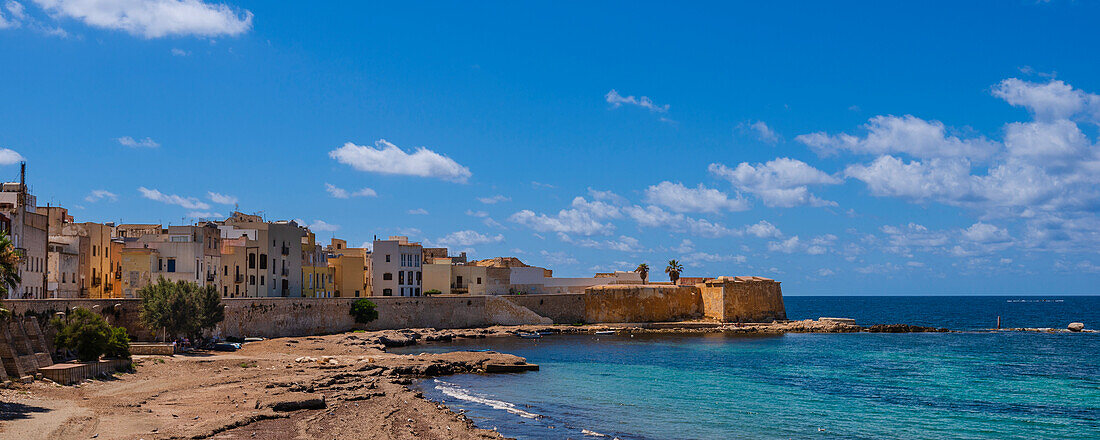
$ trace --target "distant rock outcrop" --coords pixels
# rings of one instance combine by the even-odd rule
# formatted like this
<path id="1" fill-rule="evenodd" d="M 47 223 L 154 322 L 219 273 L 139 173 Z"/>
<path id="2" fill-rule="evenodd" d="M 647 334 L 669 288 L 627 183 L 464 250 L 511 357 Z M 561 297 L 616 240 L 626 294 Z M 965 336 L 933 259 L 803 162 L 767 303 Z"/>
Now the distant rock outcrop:
<path id="1" fill-rule="evenodd" d="M 1083 323 L 1077 322 L 1073 322 L 1075 323 L 1070 323 L 1067 327 L 1068 330 L 1075 332 L 1080 332 L 1084 330 L 1085 326 Z"/>

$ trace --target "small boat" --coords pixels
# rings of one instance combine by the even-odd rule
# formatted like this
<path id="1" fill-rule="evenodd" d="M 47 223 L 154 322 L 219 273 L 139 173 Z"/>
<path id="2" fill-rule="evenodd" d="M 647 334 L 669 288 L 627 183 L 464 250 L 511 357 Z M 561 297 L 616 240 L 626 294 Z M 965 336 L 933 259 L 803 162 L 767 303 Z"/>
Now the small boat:
<path id="1" fill-rule="evenodd" d="M 595 331 L 594 334 L 599 335 L 608 335 L 615 334 L 615 331 L 611 330 L 606 330 L 602 331 Z"/>
<path id="2" fill-rule="evenodd" d="M 517 336 L 521 338 L 528 339 L 539 339 L 543 336 L 537 333 L 518 333 Z"/>

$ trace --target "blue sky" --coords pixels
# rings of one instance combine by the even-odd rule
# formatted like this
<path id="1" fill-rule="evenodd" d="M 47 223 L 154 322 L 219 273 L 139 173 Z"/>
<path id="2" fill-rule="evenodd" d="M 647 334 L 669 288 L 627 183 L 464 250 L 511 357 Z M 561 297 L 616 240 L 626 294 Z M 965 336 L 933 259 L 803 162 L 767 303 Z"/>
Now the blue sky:
<path id="1" fill-rule="evenodd" d="M 807 2 L 677 5 L 637 3 L 430 3 L 418 5 L 152 0 L 0 0 L 0 176 L 16 179 L 20 157 L 28 162 L 30 183 L 40 202 L 68 207 L 79 221 L 183 223 L 240 210 L 309 223 L 324 240 L 335 235 L 356 244 L 394 234 L 470 252 L 479 259 L 508 254 L 572 277 L 648 263 L 660 280 L 665 261 L 677 257 L 687 268 L 684 275 L 752 274 L 778 278 L 788 294 L 1100 294 L 1100 68 L 1096 2 L 1020 1 L 974 3 L 961 8 L 955 2 L 811 4 Z"/>

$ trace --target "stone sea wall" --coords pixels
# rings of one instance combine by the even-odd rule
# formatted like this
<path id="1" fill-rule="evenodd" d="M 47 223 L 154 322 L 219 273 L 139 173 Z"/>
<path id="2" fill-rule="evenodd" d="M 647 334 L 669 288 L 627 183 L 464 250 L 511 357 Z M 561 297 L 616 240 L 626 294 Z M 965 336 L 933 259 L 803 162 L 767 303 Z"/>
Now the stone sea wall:
<path id="1" fill-rule="evenodd" d="M 753 283 L 724 283 L 722 287 L 656 285 L 612 285 L 588 287 L 584 293 L 488 296 L 369 297 L 377 306 L 379 318 L 364 327 L 370 330 L 413 328 L 469 328 L 496 325 L 649 322 L 673 321 L 706 317 L 723 322 L 765 322 L 785 319 L 779 283 L 767 285 Z M 226 319 L 215 329 L 215 335 L 242 337 L 281 337 L 342 332 L 357 328 L 349 312 L 351 304 L 358 298 L 224 298 Z M 38 315 L 44 323 L 56 312 L 82 307 L 97 311 L 112 324 L 126 328 L 134 341 L 153 341 L 155 333 L 140 325 L 140 299 L 52 299 L 48 300 L 2 300 L 0 304 L 17 315 Z"/>

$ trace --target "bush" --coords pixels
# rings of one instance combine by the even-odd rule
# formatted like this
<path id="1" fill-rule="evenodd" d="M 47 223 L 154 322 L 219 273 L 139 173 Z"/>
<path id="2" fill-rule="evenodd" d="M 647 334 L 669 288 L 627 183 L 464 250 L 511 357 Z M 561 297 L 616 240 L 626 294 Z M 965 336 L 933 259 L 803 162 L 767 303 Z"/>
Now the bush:
<path id="1" fill-rule="evenodd" d="M 373 321 L 378 318 L 378 313 L 376 309 L 376 304 L 369 300 L 362 297 L 351 304 L 350 313 L 354 318 L 356 323 L 364 324 Z"/>
<path id="2" fill-rule="evenodd" d="M 131 357 L 129 346 L 130 341 L 126 329 L 121 327 L 113 327 L 111 330 L 110 336 L 107 342 L 106 348 L 104 353 L 106 357 L 113 358 L 127 359 Z"/>
<path id="3" fill-rule="evenodd" d="M 76 308 L 65 319 L 55 318 L 53 323 L 57 329 L 57 333 L 55 337 L 55 346 L 75 351 L 80 361 L 93 361 L 98 360 L 100 356 L 106 352 L 108 343 L 112 336 L 111 328 L 104 318 L 84 308 Z"/>
<path id="4" fill-rule="evenodd" d="M 431 289 L 424 292 L 425 295 L 437 295 L 442 293 L 440 290 L 436 289 Z"/>

